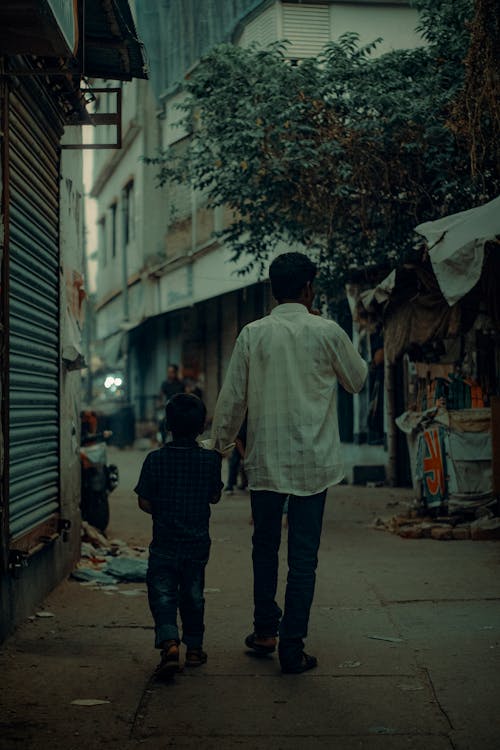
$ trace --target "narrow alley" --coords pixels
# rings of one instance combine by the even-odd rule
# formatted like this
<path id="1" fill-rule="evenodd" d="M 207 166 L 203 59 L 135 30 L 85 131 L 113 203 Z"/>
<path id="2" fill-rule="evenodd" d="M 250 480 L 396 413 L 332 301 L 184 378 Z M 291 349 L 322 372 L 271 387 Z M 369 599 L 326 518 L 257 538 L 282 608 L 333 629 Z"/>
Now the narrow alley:
<path id="1" fill-rule="evenodd" d="M 206 584 L 206 647 L 209 663 L 196 670 L 185 670 L 171 683 L 156 683 L 151 676 L 157 661 L 145 584 L 121 584 L 111 592 L 70 579 L 63 581 L 4 645 L 0 653 L 2 688 L 1 748 L 99 750 L 103 748 L 190 748 L 228 750 L 235 748 L 331 749 L 492 750 L 498 747 L 498 695 L 500 687 L 500 597 L 498 591 L 500 548 L 496 542 L 406 540 L 372 527 L 373 517 L 390 515 L 412 496 L 408 490 L 343 485 L 329 491 L 315 598 L 311 617 L 308 650 L 319 657 L 319 669 L 304 675 L 281 675 L 275 657 L 253 658 L 246 654 L 242 639 L 252 628 L 249 499 L 242 491 L 223 499 L 213 512 L 211 528 L 213 543 Z M 122 481 L 112 497 L 110 536 L 145 546 L 148 541 L 150 519 L 137 509 L 133 489 L 145 452 L 111 449 L 112 459 L 119 464 Z M 280 596 L 284 585 L 286 534 L 283 530 Z M 102 702 L 94 705 L 73 705 L 79 699 Z"/>

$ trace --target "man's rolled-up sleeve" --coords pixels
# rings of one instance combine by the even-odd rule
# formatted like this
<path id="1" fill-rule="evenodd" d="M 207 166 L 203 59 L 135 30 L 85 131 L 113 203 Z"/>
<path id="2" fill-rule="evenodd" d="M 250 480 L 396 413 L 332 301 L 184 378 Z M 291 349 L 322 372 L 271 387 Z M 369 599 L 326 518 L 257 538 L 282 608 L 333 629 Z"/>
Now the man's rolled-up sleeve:
<path id="1" fill-rule="evenodd" d="M 350 338 L 340 326 L 335 324 L 335 335 L 332 341 L 332 348 L 333 366 L 338 379 L 342 386 L 350 393 L 358 393 L 363 387 L 367 377 L 368 371 L 368 366 L 356 349 L 352 343 Z"/>
<path id="2" fill-rule="evenodd" d="M 217 402 L 213 419 L 211 435 L 214 448 L 222 450 L 234 441 L 244 419 L 247 408 L 248 364 L 248 351 L 245 328 L 243 329 L 236 342 L 229 364 L 228 369 Z"/>

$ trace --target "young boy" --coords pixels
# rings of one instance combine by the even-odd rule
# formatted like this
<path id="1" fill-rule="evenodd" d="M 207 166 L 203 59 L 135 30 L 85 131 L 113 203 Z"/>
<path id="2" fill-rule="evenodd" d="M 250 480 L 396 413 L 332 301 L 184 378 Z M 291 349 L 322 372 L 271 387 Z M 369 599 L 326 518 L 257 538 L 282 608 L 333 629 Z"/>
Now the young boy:
<path id="1" fill-rule="evenodd" d="M 140 508 L 153 516 L 153 537 L 151 541 L 147 579 L 149 604 L 155 623 L 155 647 L 161 649 L 161 661 L 156 670 L 157 677 L 169 677 L 179 670 L 179 633 L 177 625 L 177 609 L 182 623 L 182 641 L 186 646 L 185 665 L 198 666 L 206 663 L 207 655 L 202 649 L 204 629 L 204 581 L 210 546 L 209 528 L 210 504 L 219 502 L 222 487 L 221 476 L 221 455 L 215 451 L 204 449 L 197 444 L 196 437 L 203 432 L 207 411 L 201 399 L 192 394 L 175 394 L 166 405 L 166 424 L 173 437 L 173 441 L 147 455 L 135 490 Z"/>

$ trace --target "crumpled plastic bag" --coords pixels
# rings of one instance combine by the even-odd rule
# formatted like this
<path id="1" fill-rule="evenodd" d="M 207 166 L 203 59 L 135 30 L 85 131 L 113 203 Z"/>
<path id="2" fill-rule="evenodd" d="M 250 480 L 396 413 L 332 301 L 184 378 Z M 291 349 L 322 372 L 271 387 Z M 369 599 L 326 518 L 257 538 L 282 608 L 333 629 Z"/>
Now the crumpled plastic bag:
<path id="1" fill-rule="evenodd" d="M 71 576 L 77 580 L 86 582 L 91 581 L 100 584 L 113 584 L 117 582 L 117 578 L 103 571 L 85 567 L 75 569 L 72 573 Z"/>
<path id="2" fill-rule="evenodd" d="M 142 582 L 146 581 L 146 577 L 148 565 L 147 559 L 120 557 L 116 557 L 109 561 L 106 570 L 106 574 L 122 581 L 138 582 Z"/>

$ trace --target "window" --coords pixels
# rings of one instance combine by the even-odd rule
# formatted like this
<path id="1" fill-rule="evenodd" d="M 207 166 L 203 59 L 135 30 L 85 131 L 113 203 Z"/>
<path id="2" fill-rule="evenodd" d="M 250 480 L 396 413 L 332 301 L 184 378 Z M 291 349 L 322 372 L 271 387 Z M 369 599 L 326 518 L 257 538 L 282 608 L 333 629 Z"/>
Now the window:
<path id="1" fill-rule="evenodd" d="M 112 258 L 116 258 L 117 246 L 117 203 L 113 203 L 110 207 L 111 219 L 111 254 Z"/>
<path id="2" fill-rule="evenodd" d="M 103 216 L 98 223 L 98 233 L 99 237 L 98 240 L 98 244 L 101 267 L 105 267 L 107 264 L 107 248 L 106 225 L 106 218 Z"/>
<path id="3" fill-rule="evenodd" d="M 135 239 L 135 202 L 134 183 L 132 179 L 125 187 L 123 196 L 125 217 L 124 218 L 124 231 L 125 235 L 124 240 L 126 246 Z"/>

